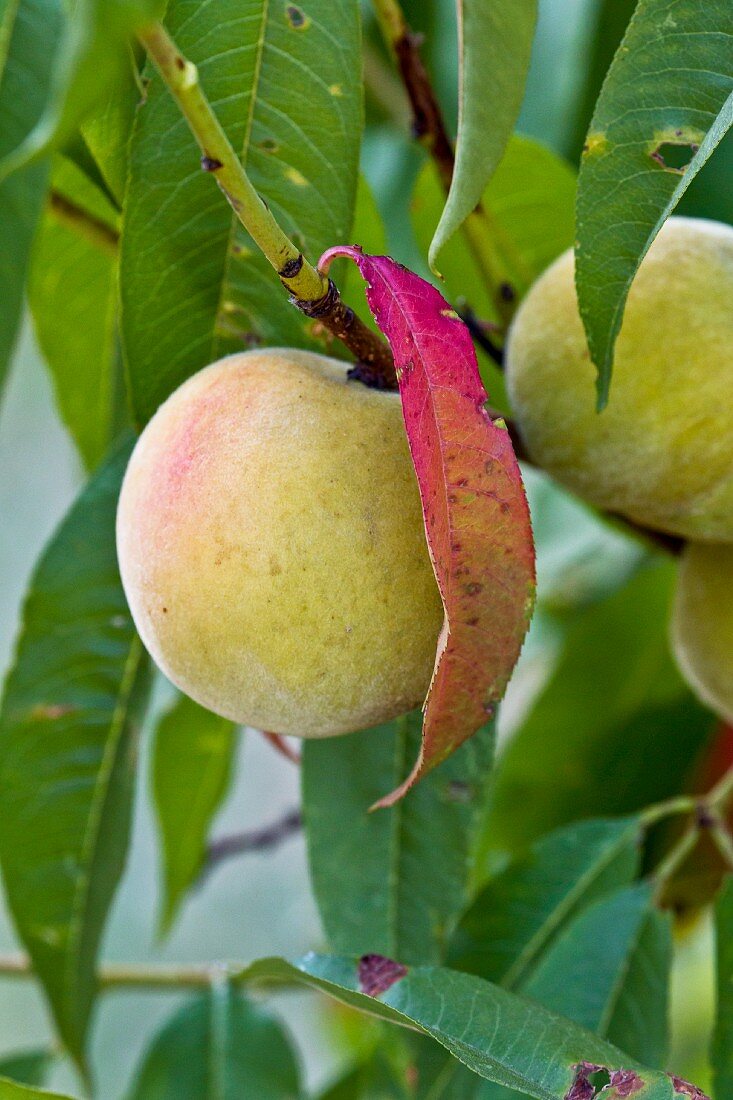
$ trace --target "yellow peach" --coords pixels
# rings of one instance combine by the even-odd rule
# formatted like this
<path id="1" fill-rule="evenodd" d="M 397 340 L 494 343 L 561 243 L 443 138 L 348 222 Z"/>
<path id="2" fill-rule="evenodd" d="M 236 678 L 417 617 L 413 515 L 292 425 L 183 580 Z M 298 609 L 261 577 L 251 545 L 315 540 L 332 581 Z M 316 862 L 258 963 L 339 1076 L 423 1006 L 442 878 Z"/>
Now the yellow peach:
<path id="1" fill-rule="evenodd" d="M 689 543 L 684 550 L 680 564 L 672 622 L 672 638 L 674 651 L 683 674 L 702 701 L 728 722 L 733 723 L 733 545 Z"/>
<path id="2" fill-rule="evenodd" d="M 145 645 L 166 676 L 196 701 L 237 722 L 285 734 L 322 738 L 382 722 L 419 704 L 427 692 L 443 615 L 425 539 L 418 491 L 403 426 L 399 396 L 349 381 L 344 363 L 305 351 L 271 348 L 234 355 L 213 364 L 189 379 L 162 405 L 137 441 L 122 487 L 117 520 L 118 562 L 132 614 Z"/>
<path id="3" fill-rule="evenodd" d="M 680 217 L 668 220 L 646 256 L 632 286 L 617 346 L 608 407 L 596 413 L 596 371 L 590 359 L 575 297 L 573 252 L 564 253 L 537 281 L 520 307 L 509 336 L 507 354 L 507 385 L 520 432 L 532 459 L 580 496 L 600 508 L 622 514 L 642 524 L 690 538 L 717 541 L 733 540 L 733 227 L 714 222 Z"/>

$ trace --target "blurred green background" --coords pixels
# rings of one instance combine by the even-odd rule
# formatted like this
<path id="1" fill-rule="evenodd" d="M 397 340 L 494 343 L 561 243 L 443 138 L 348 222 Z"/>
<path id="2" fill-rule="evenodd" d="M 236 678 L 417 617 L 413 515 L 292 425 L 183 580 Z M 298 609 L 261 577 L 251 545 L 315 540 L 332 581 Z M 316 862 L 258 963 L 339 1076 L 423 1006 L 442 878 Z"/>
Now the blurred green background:
<path id="1" fill-rule="evenodd" d="M 109 960 L 163 960 L 248 959 L 267 954 L 295 955 L 324 944 L 309 889 L 302 838 L 291 839 L 274 852 L 235 858 L 216 870 L 200 893 L 191 898 L 167 943 L 156 943 L 158 849 L 148 790 L 146 751 L 143 747 L 132 856 L 110 922 L 103 955 Z M 4 670 L 10 661 L 24 587 L 38 553 L 82 481 L 81 467 L 55 412 L 49 382 L 29 329 L 20 342 L 0 418 L 0 661 Z M 502 712 L 501 737 L 505 746 L 552 672 L 573 617 L 616 588 L 648 563 L 640 545 L 603 525 L 537 475 L 529 475 L 539 554 L 541 607 Z M 630 0 L 540 0 L 541 17 L 520 128 L 575 162 L 600 82 L 634 4 Z M 410 228 L 409 197 L 423 154 L 407 139 L 403 98 L 365 6 L 368 96 L 363 165 L 386 224 L 391 254 L 413 267 L 422 265 Z M 172 995 L 117 993 L 104 997 L 94 1033 L 93 1058 L 102 1100 L 121 1098 L 147 1041 L 178 1000 Z M 704 1044 L 712 1009 L 711 935 L 704 918 L 679 938 L 674 983 L 674 1070 L 705 1085 Z M 215 828 L 218 835 L 273 821 L 298 803 L 298 770 L 273 752 L 257 734 L 244 736 L 235 785 Z M 311 1085 L 323 1084 L 348 1057 L 353 1030 L 334 1025 L 334 1013 L 313 996 L 287 994 L 276 1001 L 299 1043 Z M 450 121 L 456 113 L 455 15 L 452 0 L 412 0 L 404 5 L 415 28 L 425 33 L 425 52 Z M 0 981 L 0 1054 L 49 1042 L 50 1032 L 40 996 L 29 982 Z M 733 189 L 730 185 L 733 143 L 730 137 L 684 198 L 684 211 L 733 222 Z M 0 952 L 18 949 L 7 917 L 0 912 Z M 56 1087 L 76 1087 L 69 1069 L 60 1064 L 51 1081 Z"/>

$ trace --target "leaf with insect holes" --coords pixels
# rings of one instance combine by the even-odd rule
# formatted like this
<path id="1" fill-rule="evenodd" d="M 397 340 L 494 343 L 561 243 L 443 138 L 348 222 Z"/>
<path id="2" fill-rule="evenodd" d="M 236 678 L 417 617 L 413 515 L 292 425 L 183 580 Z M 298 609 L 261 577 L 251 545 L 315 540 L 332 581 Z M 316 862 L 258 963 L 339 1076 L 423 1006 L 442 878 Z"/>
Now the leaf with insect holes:
<path id="1" fill-rule="evenodd" d="M 357 246 L 335 246 L 322 256 L 321 266 L 344 254 L 354 259 L 367 285 L 367 302 L 393 349 L 407 435 L 421 496 L 427 541 L 445 613 L 433 675 L 424 707 L 422 747 L 414 769 L 403 784 L 376 805 L 388 807 L 481 727 L 503 694 L 520 651 L 532 611 L 535 587 L 534 552 L 529 513 L 519 467 L 505 425 L 493 421 L 485 407 L 487 397 L 480 379 L 475 352 L 468 330 L 435 288 L 388 257 L 365 255 Z"/>

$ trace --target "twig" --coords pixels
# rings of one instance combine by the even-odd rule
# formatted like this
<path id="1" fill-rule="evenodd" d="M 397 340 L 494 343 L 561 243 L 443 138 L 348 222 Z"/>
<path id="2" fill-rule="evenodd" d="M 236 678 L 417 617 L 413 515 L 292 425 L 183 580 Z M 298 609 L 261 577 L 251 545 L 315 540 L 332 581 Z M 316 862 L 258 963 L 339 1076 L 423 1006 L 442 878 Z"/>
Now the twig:
<path id="1" fill-rule="evenodd" d="M 98 219 L 85 210 L 73 203 L 56 190 L 51 190 L 49 197 L 49 208 L 59 221 L 84 236 L 94 244 L 113 256 L 117 254 L 119 242 L 119 233 L 102 220 Z"/>
<path id="2" fill-rule="evenodd" d="M 504 350 L 493 341 L 491 334 L 497 327 L 490 322 L 482 321 L 468 304 L 456 308 L 456 310 L 468 329 L 475 343 L 490 357 L 501 371 L 504 367 Z"/>
<path id="3" fill-rule="evenodd" d="M 289 743 L 283 735 L 268 731 L 261 731 L 263 737 L 279 754 L 283 756 L 291 762 L 297 765 L 301 764 L 301 756 Z"/>
<path id="4" fill-rule="evenodd" d="M 289 811 L 279 820 L 265 827 L 223 837 L 214 841 L 209 845 L 203 870 L 199 879 L 199 884 L 208 877 L 214 868 L 228 858 L 250 852 L 265 851 L 276 847 L 300 831 L 302 827 L 302 815 L 298 808 Z"/>
<path id="5" fill-rule="evenodd" d="M 392 389 L 397 385 L 391 353 L 388 347 L 341 299 L 336 286 L 317 271 L 282 230 L 263 199 L 258 195 L 202 89 L 196 66 L 182 55 L 162 24 L 156 23 L 139 32 L 139 38 L 181 110 L 200 148 L 202 169 L 212 174 L 238 218 L 274 269 L 290 294 L 292 302 L 307 316 L 318 319 L 324 327 L 346 345 L 364 369 L 355 371 L 355 375 L 365 382 Z"/>

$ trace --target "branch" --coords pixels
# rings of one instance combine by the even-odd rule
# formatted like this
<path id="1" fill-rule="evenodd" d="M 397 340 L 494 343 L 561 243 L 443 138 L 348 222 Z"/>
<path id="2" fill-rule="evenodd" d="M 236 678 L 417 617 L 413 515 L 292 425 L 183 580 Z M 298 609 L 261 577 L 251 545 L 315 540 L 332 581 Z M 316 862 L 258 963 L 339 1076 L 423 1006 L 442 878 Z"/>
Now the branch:
<path id="1" fill-rule="evenodd" d="M 102 220 L 98 219 L 82 208 L 73 203 L 56 190 L 52 190 L 49 195 L 49 208 L 58 221 L 84 236 L 94 244 L 113 256 L 117 254 L 119 242 L 119 233 Z"/>
<path id="2" fill-rule="evenodd" d="M 139 38 L 181 110 L 201 150 L 201 168 L 213 175 L 239 220 L 275 270 L 295 305 L 308 316 L 319 320 L 323 326 L 346 345 L 360 363 L 352 373 L 361 380 L 383 388 L 396 389 L 397 385 L 391 353 L 386 344 L 358 318 L 352 309 L 344 304 L 335 285 L 316 270 L 283 231 L 263 199 L 258 195 L 200 86 L 197 67 L 183 56 L 163 26 L 156 22 L 139 33 Z"/>
<path id="3" fill-rule="evenodd" d="M 199 880 L 199 886 L 220 863 L 231 857 L 251 852 L 264 851 L 277 847 L 292 836 L 301 831 L 303 822 L 300 809 L 291 809 L 279 820 L 265 827 L 223 837 L 214 841 L 209 845 L 205 862 Z"/>

